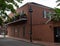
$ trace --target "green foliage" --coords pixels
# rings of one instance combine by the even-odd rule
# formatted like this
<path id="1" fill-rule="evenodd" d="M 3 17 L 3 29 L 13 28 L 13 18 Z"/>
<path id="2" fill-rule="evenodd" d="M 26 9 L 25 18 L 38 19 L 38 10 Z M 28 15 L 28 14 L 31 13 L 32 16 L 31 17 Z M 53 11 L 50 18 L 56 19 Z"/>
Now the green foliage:
<path id="1" fill-rule="evenodd" d="M 17 5 L 16 1 L 21 3 L 23 0 L 0 0 L 0 11 L 5 11 L 9 9 L 10 11 L 15 12 L 15 9 L 13 7 L 14 4 L 18 9 L 18 3 Z M 12 4 L 13 4 L 13 5 L 12 6 Z"/>
<path id="2" fill-rule="evenodd" d="M 58 13 L 60 13 L 60 9 L 59 8 L 55 8 L 55 12 Z"/>
<path id="3" fill-rule="evenodd" d="M 0 25 L 2 26 L 3 25 L 3 21 L 1 17 L 0 18 Z"/>
<path id="4" fill-rule="evenodd" d="M 58 8 L 56 8 L 54 9 L 55 13 L 53 16 L 53 21 L 57 22 L 60 21 L 60 9 Z"/>
<path id="5" fill-rule="evenodd" d="M 59 6 L 60 6 L 60 1 L 60 0 L 55 1 L 59 4 L 56 5 Z M 59 2 L 59 3 L 58 3 L 58 2 Z"/>
<path id="6" fill-rule="evenodd" d="M 58 8 L 56 8 L 54 9 L 55 13 L 53 16 L 53 19 L 52 20 L 56 22 L 60 21 L 60 9 Z M 58 3 L 57 6 L 60 6 L 60 0 L 55 1 Z"/>
<path id="7" fill-rule="evenodd" d="M 12 8 L 14 7 L 10 4 L 6 7 L 9 9 L 13 12 L 15 13 L 15 9 Z"/>
<path id="8" fill-rule="evenodd" d="M 16 13 L 16 12 L 13 6 L 14 4 L 18 9 L 18 3 L 17 5 L 16 1 L 20 3 L 24 0 L 0 0 L 0 14 L 1 16 L 0 17 L 3 17 L 1 18 L 0 19 L 3 21 L 2 19 L 5 19 L 7 16 L 9 18 L 8 21 L 9 21 L 10 17 L 7 15 L 5 11 L 10 11 L 14 13 Z M 0 21 L 0 23 L 1 23 L 1 22 Z"/>

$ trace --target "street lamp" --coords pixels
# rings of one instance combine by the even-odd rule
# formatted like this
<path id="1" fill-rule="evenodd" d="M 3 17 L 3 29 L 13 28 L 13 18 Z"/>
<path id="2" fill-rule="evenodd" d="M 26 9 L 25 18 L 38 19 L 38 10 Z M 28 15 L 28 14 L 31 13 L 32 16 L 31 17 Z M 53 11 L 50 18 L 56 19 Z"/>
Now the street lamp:
<path id="1" fill-rule="evenodd" d="M 32 13 L 33 11 L 31 6 L 29 7 L 30 19 L 30 42 L 32 42 Z"/>

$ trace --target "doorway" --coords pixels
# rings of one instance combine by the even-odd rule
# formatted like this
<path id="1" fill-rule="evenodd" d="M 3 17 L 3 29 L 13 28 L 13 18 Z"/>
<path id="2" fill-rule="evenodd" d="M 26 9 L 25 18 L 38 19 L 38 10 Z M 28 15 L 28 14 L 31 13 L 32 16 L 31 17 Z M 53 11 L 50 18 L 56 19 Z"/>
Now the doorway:
<path id="1" fill-rule="evenodd" d="M 54 42 L 60 42 L 60 27 L 54 27 Z"/>

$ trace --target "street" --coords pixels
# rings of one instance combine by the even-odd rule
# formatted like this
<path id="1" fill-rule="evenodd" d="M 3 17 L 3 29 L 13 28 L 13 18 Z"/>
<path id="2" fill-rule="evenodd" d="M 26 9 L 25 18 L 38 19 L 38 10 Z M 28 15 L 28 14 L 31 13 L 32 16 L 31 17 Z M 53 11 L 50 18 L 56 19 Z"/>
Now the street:
<path id="1" fill-rule="evenodd" d="M 23 41 L 16 40 L 8 38 L 0 38 L 0 46 L 43 46 L 45 45 L 41 45 L 30 43 Z"/>

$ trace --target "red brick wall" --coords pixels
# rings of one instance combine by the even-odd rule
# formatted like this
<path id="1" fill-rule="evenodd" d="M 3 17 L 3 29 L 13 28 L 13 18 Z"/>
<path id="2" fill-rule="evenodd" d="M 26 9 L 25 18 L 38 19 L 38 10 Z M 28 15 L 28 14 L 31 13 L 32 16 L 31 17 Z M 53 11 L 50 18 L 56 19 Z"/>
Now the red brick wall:
<path id="1" fill-rule="evenodd" d="M 54 35 L 53 37 L 54 33 L 53 35 L 54 32 L 52 27 L 54 27 L 50 24 L 45 24 L 47 25 L 44 24 L 42 25 L 33 25 L 33 39 L 36 40 L 48 42 L 53 42 L 54 40 Z M 51 26 L 51 27 L 50 28 L 50 26 Z"/>
<path id="2" fill-rule="evenodd" d="M 32 23 L 35 24 L 41 24 L 47 21 L 48 19 L 43 17 L 43 11 L 46 10 L 48 12 L 53 12 L 53 10 L 48 8 L 40 7 L 35 5 L 30 4 L 29 7 L 31 5 L 32 9 L 33 9 L 32 16 Z M 29 23 L 30 23 L 30 22 L 29 21 Z"/>
<path id="3" fill-rule="evenodd" d="M 54 12 L 50 9 L 41 7 L 34 5 L 32 5 L 30 4 L 33 10 L 32 17 L 33 30 L 33 36 L 32 36 L 34 40 L 37 40 L 50 42 L 54 42 L 54 36 L 53 25 L 50 24 L 44 24 L 47 20 L 47 18 L 43 18 L 43 10 Z M 50 25 L 52 26 L 50 29 Z"/>

